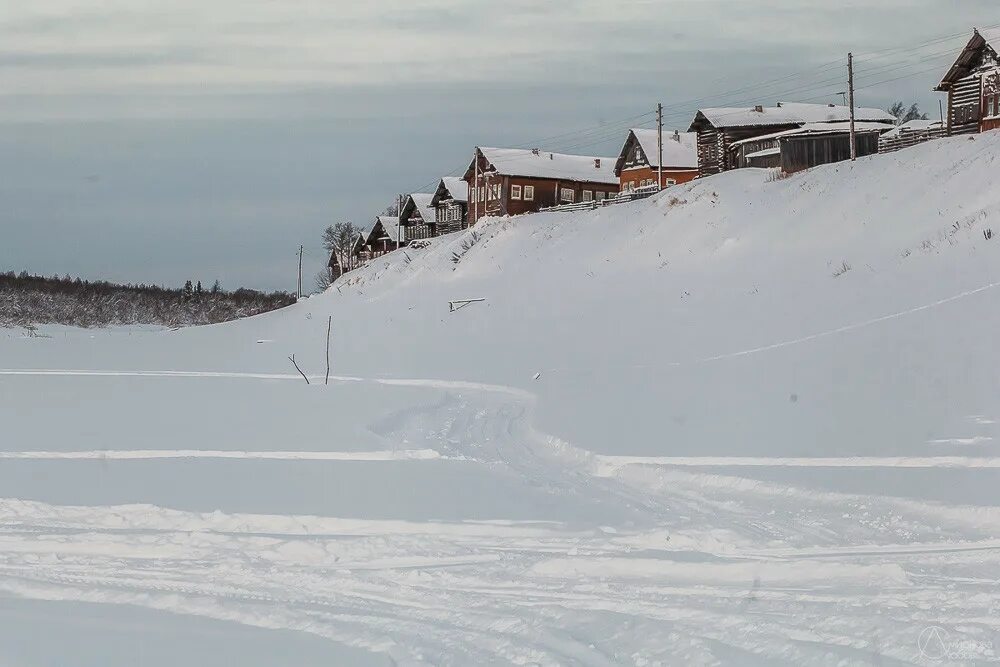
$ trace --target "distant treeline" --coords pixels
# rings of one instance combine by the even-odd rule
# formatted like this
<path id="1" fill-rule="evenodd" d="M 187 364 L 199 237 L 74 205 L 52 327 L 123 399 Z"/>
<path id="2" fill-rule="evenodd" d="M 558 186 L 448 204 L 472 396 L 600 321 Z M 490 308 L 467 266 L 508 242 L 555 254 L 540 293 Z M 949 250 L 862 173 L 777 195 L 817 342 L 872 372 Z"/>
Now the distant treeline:
<path id="1" fill-rule="evenodd" d="M 84 327 L 97 327 L 115 325 L 161 325 L 173 327 L 217 323 L 250 316 L 288 306 L 295 302 L 294 294 L 283 292 L 264 293 L 249 289 L 223 290 L 217 281 L 209 290 L 188 280 L 183 288 L 175 289 L 143 284 L 117 284 L 104 281 L 89 281 L 69 277 L 48 277 L 10 272 L 0 272 L 0 326 L 29 326 L 37 324 L 60 324 Z"/>

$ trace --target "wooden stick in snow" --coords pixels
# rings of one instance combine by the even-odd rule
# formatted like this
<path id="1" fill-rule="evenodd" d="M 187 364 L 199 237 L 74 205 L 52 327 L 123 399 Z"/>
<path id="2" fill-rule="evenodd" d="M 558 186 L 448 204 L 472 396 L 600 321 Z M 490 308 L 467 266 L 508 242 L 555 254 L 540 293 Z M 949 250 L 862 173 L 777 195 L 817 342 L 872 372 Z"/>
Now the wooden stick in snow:
<path id="1" fill-rule="evenodd" d="M 326 371 L 325 384 L 329 385 L 330 367 L 330 342 L 332 323 L 332 316 L 328 316 L 328 327 L 326 343 Z"/>
<path id="2" fill-rule="evenodd" d="M 311 384 L 308 378 L 302 371 L 298 366 L 295 360 L 294 355 L 288 357 L 291 362 L 292 362 L 296 369 L 303 377 L 307 384 Z"/>

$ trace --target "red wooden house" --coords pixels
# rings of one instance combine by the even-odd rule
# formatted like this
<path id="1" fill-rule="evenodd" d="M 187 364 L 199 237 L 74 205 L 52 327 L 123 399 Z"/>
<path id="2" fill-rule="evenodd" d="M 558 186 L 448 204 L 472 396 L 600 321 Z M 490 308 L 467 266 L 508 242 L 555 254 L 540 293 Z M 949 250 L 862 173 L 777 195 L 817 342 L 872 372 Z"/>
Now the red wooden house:
<path id="1" fill-rule="evenodd" d="M 620 191 L 625 192 L 657 183 L 661 173 L 660 188 L 690 181 L 698 176 L 697 133 L 689 132 L 683 133 L 675 132 L 663 134 L 662 146 L 663 166 L 660 170 L 660 149 L 658 131 L 649 129 L 631 129 L 616 162 L 614 173 L 620 178 Z"/>
<path id="2" fill-rule="evenodd" d="M 462 178 L 469 184 L 469 223 L 473 224 L 484 216 L 514 215 L 535 212 L 543 208 L 563 203 L 599 200 L 619 193 L 619 181 L 614 172 L 615 158 L 569 155 L 538 150 L 487 148 L 477 147 L 473 159 Z"/>

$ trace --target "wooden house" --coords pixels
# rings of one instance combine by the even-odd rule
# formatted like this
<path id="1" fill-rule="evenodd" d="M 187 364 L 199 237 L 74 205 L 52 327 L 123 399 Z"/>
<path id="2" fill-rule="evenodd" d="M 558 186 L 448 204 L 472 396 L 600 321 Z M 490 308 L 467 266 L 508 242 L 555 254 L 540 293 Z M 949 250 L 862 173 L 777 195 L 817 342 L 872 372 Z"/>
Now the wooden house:
<path id="1" fill-rule="evenodd" d="M 676 184 L 688 182 L 698 176 L 698 168 L 697 133 L 690 132 L 682 133 L 675 131 L 671 133 L 664 133 L 662 141 L 663 166 L 660 170 L 660 149 L 658 131 L 649 129 L 631 129 L 626 139 L 615 165 L 614 173 L 619 179 L 620 191 L 624 192 L 659 183 L 660 189 Z"/>
<path id="2" fill-rule="evenodd" d="M 616 158 L 560 154 L 541 150 L 488 148 L 477 147 L 463 178 L 469 185 L 468 217 L 471 225 L 484 216 L 514 215 L 534 212 L 557 204 L 602 200 L 619 192 L 619 181 L 614 172 Z"/>
<path id="3" fill-rule="evenodd" d="M 400 211 L 399 222 L 402 229 L 404 243 L 415 240 L 429 238 L 435 236 L 435 209 L 430 205 L 434 195 L 427 193 L 413 193 L 405 197 Z"/>
<path id="4" fill-rule="evenodd" d="M 373 258 L 395 250 L 405 244 L 405 240 L 403 236 L 403 229 L 399 223 L 399 219 L 395 216 L 384 216 L 377 216 L 372 227 L 367 234 L 365 245 Z"/>
<path id="5" fill-rule="evenodd" d="M 850 120 L 850 110 L 847 106 L 780 102 L 774 107 L 759 106 L 747 108 L 710 108 L 698 110 L 689 130 L 698 134 L 697 145 L 700 177 L 744 166 L 730 148 L 735 142 L 761 137 L 799 128 L 812 123 L 842 123 Z M 882 124 L 891 129 L 896 119 L 889 113 L 880 109 L 862 108 L 855 107 L 855 119 L 859 122 L 870 122 Z"/>
<path id="6" fill-rule="evenodd" d="M 337 280 L 342 274 L 346 272 L 336 250 L 331 251 L 331 252 L 327 267 L 329 272 L 329 278 L 331 282 Z"/>
<path id="7" fill-rule="evenodd" d="M 997 55 L 1000 48 L 1000 29 L 976 31 L 935 90 L 948 93 L 948 112 L 946 118 L 947 134 L 952 135 L 976 133 L 1000 127 L 1000 60 Z"/>
<path id="8" fill-rule="evenodd" d="M 797 128 L 737 141 L 730 146 L 727 161 L 735 167 L 779 168 L 787 174 L 816 166 L 850 159 L 850 122 L 833 122 L 828 123 L 809 123 Z M 856 122 L 855 126 L 857 157 L 878 153 L 880 134 L 891 130 L 892 126 L 884 123 Z"/>
<path id="9" fill-rule="evenodd" d="M 371 252 L 367 244 L 368 230 L 362 228 L 356 237 L 352 247 L 351 254 L 355 263 L 355 267 L 359 267 L 368 262 L 371 258 Z"/>
<path id="10" fill-rule="evenodd" d="M 431 205 L 435 212 L 435 231 L 437 235 L 445 234 L 463 229 L 468 226 L 468 183 L 460 177 L 443 177 L 439 183 L 431 201 Z"/>

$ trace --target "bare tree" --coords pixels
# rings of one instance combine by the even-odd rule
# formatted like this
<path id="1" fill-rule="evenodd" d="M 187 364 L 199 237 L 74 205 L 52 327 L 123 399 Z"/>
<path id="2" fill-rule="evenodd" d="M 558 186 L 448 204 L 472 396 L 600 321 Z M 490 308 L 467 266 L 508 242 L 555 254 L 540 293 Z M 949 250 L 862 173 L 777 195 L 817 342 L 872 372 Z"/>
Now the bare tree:
<path id="1" fill-rule="evenodd" d="M 360 230 L 349 222 L 341 222 L 327 227 L 323 233 L 323 247 L 329 252 L 335 254 L 341 268 L 345 272 L 356 268 L 356 259 L 353 255 L 352 250 Z"/>
<path id="2" fill-rule="evenodd" d="M 886 110 L 897 118 L 897 124 L 902 124 L 914 120 L 927 120 L 929 116 L 925 113 L 921 113 L 917 104 L 913 102 L 908 109 L 902 101 L 897 101 Z"/>

